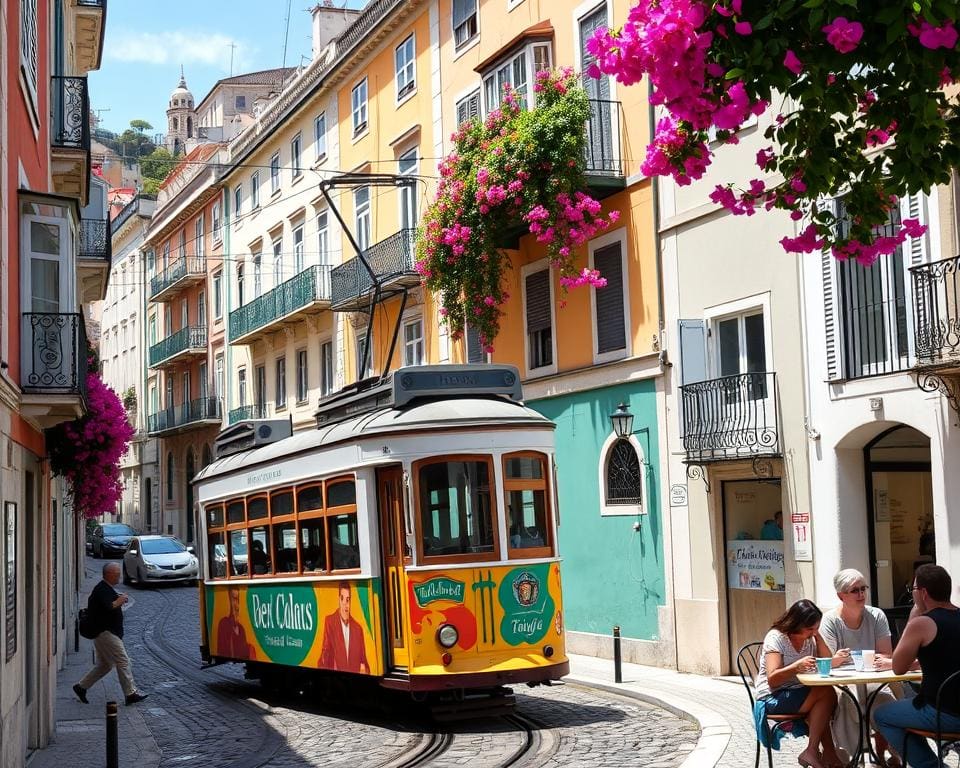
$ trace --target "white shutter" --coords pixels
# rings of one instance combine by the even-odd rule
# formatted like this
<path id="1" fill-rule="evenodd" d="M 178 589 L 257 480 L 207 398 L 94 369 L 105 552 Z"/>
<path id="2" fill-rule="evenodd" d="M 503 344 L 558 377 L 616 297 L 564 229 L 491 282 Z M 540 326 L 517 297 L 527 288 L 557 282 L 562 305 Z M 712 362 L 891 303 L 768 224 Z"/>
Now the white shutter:
<path id="1" fill-rule="evenodd" d="M 834 258 L 832 254 L 828 252 L 821 255 L 821 263 L 824 301 L 825 345 L 827 372 L 827 378 L 831 381 L 840 379 L 841 375 L 839 354 L 840 350 L 840 340 L 837 334 L 837 308 L 835 298 L 835 281 Z"/>

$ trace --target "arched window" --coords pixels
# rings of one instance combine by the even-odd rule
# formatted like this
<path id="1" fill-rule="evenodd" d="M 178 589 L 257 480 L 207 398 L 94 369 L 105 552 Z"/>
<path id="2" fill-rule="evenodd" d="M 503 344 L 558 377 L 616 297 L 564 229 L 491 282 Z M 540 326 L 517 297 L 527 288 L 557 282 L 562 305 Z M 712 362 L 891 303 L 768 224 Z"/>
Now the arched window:
<path id="1" fill-rule="evenodd" d="M 205 444 L 203 448 L 202 459 L 202 467 L 205 467 L 210 464 L 212 460 L 211 451 L 209 445 Z"/>
<path id="2" fill-rule="evenodd" d="M 628 440 L 622 438 L 615 441 L 608 452 L 607 458 L 605 492 L 607 505 L 642 505 L 642 466 L 636 451 Z"/>
<path id="3" fill-rule="evenodd" d="M 174 460 L 173 453 L 169 452 L 167 457 L 166 488 L 166 498 L 168 501 L 172 501 L 174 497 Z"/>
<path id="4" fill-rule="evenodd" d="M 179 122 L 177 117 L 173 117 L 172 120 L 172 130 L 175 132 L 179 130 Z"/>
<path id="5" fill-rule="evenodd" d="M 188 116 L 186 122 L 187 137 L 192 139 L 193 135 L 193 128 L 192 117 Z"/>

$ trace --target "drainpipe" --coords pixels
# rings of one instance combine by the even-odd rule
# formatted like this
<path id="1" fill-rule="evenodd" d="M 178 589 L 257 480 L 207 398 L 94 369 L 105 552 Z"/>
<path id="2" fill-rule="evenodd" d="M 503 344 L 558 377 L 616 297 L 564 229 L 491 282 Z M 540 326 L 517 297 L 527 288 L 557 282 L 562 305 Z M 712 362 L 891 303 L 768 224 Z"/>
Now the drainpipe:
<path id="1" fill-rule="evenodd" d="M 231 301 L 232 271 L 230 266 L 232 262 L 231 251 L 231 221 L 229 207 L 229 195 L 222 192 L 230 186 L 225 184 L 220 194 L 222 199 L 221 207 L 223 212 L 222 267 L 222 277 L 221 284 L 223 293 L 224 353 L 225 362 L 224 371 L 224 390 L 222 394 L 222 426 L 228 423 L 229 406 L 231 402 L 231 389 L 230 373 L 233 369 L 232 364 L 232 348 L 230 344 L 230 325 L 229 320 Z M 214 359 L 214 371 L 216 376 L 215 363 Z"/>

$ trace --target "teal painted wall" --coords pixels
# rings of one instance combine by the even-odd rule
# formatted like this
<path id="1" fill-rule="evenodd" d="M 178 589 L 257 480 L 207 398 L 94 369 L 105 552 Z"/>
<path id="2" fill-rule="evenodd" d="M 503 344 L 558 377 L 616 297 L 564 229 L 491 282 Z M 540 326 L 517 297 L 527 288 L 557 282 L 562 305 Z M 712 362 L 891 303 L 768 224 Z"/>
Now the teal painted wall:
<path id="1" fill-rule="evenodd" d="M 557 423 L 556 440 L 560 521 L 559 536 L 566 629 L 608 635 L 618 623 L 625 637 L 648 640 L 659 639 L 657 608 L 665 604 L 665 587 L 659 473 L 658 438 L 655 381 L 647 380 L 527 403 L 532 408 Z M 623 401 L 635 416 L 633 432 L 644 452 L 647 489 L 643 516 L 600 516 L 599 454 L 612 429 L 609 416 Z M 636 520 L 642 524 L 639 533 L 632 530 Z"/>

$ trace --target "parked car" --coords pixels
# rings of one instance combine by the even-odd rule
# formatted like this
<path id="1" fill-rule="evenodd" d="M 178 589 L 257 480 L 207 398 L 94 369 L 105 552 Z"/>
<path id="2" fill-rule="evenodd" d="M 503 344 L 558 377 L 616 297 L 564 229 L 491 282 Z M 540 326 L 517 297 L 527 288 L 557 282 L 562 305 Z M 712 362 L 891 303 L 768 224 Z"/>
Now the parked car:
<path id="1" fill-rule="evenodd" d="M 122 574 L 124 583 L 129 584 L 134 580 L 140 585 L 152 582 L 182 583 L 195 584 L 198 576 L 198 559 L 194 556 L 192 547 L 187 547 L 178 539 L 172 536 L 156 535 L 144 535 L 133 538 L 123 556 Z"/>
<path id="2" fill-rule="evenodd" d="M 137 531 L 128 525 L 119 523 L 97 525 L 91 537 L 92 551 L 93 556 L 97 558 L 122 556 L 133 537 L 137 536 Z"/>

